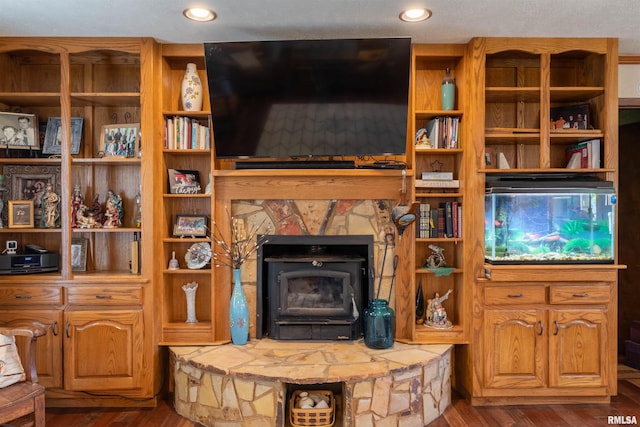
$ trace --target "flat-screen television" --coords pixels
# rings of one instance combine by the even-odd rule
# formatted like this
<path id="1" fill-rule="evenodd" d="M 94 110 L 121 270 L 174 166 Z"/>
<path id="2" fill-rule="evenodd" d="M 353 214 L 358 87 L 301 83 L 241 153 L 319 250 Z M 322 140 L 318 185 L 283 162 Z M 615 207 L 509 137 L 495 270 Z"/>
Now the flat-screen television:
<path id="1" fill-rule="evenodd" d="M 226 42 L 209 42 L 204 44 L 206 67 L 210 95 L 216 158 L 255 158 L 297 159 L 348 156 L 402 155 L 406 152 L 409 84 L 411 53 L 411 38 L 377 38 Z"/>

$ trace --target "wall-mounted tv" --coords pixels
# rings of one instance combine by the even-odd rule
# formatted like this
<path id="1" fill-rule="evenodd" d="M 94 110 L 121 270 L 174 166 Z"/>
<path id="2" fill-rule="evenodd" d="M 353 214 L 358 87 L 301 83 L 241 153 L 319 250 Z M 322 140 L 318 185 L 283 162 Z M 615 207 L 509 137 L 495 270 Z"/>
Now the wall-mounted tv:
<path id="1" fill-rule="evenodd" d="M 377 38 L 226 42 L 204 43 L 207 75 L 210 95 L 216 158 L 255 158 L 297 159 L 348 156 L 400 155 L 406 152 L 411 43 L 410 38 Z"/>

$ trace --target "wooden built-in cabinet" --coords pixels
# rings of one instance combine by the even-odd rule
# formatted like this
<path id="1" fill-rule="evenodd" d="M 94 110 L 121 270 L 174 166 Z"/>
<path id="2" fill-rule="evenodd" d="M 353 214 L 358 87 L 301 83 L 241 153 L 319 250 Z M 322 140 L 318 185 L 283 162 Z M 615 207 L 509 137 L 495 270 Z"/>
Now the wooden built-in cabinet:
<path id="1" fill-rule="evenodd" d="M 47 386 L 47 406 L 154 406 L 159 382 L 153 301 L 153 194 L 152 161 L 154 150 L 152 121 L 156 42 L 149 38 L 1 38 L 0 43 L 0 110 L 36 115 L 43 131 L 50 117 L 58 118 L 61 131 L 60 154 L 43 155 L 40 150 L 1 150 L 0 171 L 9 177 L 2 201 L 24 199 L 17 191 L 16 180 L 43 179 L 53 182 L 59 198 L 60 226 L 46 229 L 38 223 L 26 228 L 7 228 L 6 216 L 0 235 L 1 241 L 16 240 L 19 254 L 24 252 L 26 244 L 33 243 L 59 255 L 59 271 L 34 274 L 5 274 L 0 277 L 0 323 L 33 323 L 45 326 L 48 334 L 37 345 L 37 364 L 41 382 Z M 72 192 L 76 185 L 86 205 L 90 206 L 95 198 L 103 205 L 110 190 L 121 197 L 124 210 L 121 228 L 72 228 Z M 103 135 L 103 126 L 139 127 L 141 144 L 127 157 L 109 155 Z M 82 118 L 81 140 L 77 151 L 71 148 L 72 118 Z M 139 201 L 142 207 L 141 226 L 136 223 Z M 76 252 L 82 241 L 87 254 Z"/>
<path id="2" fill-rule="evenodd" d="M 469 89 L 469 113 L 472 117 L 472 142 L 465 151 L 475 163 L 475 173 L 467 177 L 465 202 L 478 208 L 464 218 L 473 231 L 465 236 L 465 252 L 472 260 L 467 285 L 473 294 L 473 318 L 469 345 L 456 348 L 456 388 L 478 405 L 547 403 L 606 402 L 617 392 L 617 346 L 614 338 L 617 332 L 617 277 L 618 273 L 617 252 L 613 265 L 498 265 L 484 264 L 484 210 L 483 205 L 485 177 L 504 175 L 566 173 L 568 146 L 597 138 L 602 142 L 601 164 L 570 170 L 573 174 L 590 174 L 612 182 L 617 189 L 617 39 L 530 39 L 476 38 L 469 43 L 470 73 L 475 78 Z M 588 129 L 553 129 L 551 109 L 585 105 L 589 112 Z M 508 166 L 496 162 L 500 153 Z"/>
<path id="3" fill-rule="evenodd" d="M 455 237 L 417 237 L 416 225 L 408 226 L 394 248 L 399 260 L 393 300 L 396 313 L 396 339 L 407 342 L 456 344 L 455 387 L 477 404 L 545 402 L 603 402 L 616 392 L 617 261 L 612 265 L 496 266 L 484 264 L 484 188 L 487 175 L 522 173 L 554 173 L 566 171 L 566 147 L 588 139 L 601 139 L 602 164 L 571 172 L 594 174 L 617 185 L 617 41 L 613 39 L 527 39 L 477 38 L 464 45 L 413 45 L 407 154 L 393 159 L 406 162 L 406 171 L 378 170 L 235 170 L 233 161 L 215 159 L 212 134 L 209 148 L 182 149 L 165 146 L 166 120 L 183 116 L 211 127 L 203 45 L 162 45 L 148 38 L 0 38 L 0 110 L 34 114 L 44 123 L 48 117 L 61 117 L 62 141 L 60 156 L 18 157 L 0 149 L 0 165 L 14 173 L 34 170 L 58 174 L 56 189 L 61 198 L 60 228 L 0 228 L 2 241 L 16 240 L 20 249 L 32 242 L 60 255 L 60 271 L 33 275 L 0 275 L 0 323 L 32 322 L 49 328 L 38 350 L 38 369 L 47 388 L 47 405 L 153 405 L 161 383 L 160 346 L 221 344 L 229 341 L 227 316 L 231 278 L 229 268 L 187 269 L 184 255 L 194 243 L 211 243 L 210 237 L 176 237 L 173 232 L 176 215 L 203 215 L 213 218 L 228 239 L 229 211 L 234 200 L 294 199 L 303 197 L 315 200 L 378 198 L 438 205 L 452 201 L 462 206 L 460 233 Z M 121 195 L 126 213 L 122 228 L 71 229 L 71 198 L 74 185 L 79 185 L 87 205 L 97 196 L 102 203 L 109 189 Z M 141 148 L 133 158 L 103 157 L 102 127 L 116 123 L 141 123 Z M 459 119 L 458 147 L 430 149 L 414 146 L 414 134 L 434 118 L 445 116 Z M 453 290 L 444 305 L 453 327 L 437 330 L 416 322 L 416 292 L 420 286 L 425 299 Z M 592 128 L 581 130 L 553 130 L 551 124 L 550 108 L 588 104 Z M 187 63 L 196 63 L 204 89 L 203 111 L 185 111 L 180 103 L 180 89 Z M 172 194 L 168 186 L 168 169 L 198 171 L 202 190 L 211 182 L 210 193 Z M 414 182 L 436 165 L 461 182 L 454 191 L 417 188 Z M 456 109 L 443 111 L 440 105 L 440 86 L 448 67 L 456 81 Z M 423 267 L 432 244 L 442 247 L 451 273 L 443 277 Z M 182 285 L 197 281 L 196 323 L 186 323 L 186 302 Z M 87 241 L 86 272 L 72 267 L 72 245 L 80 238 Z M 70 152 L 71 117 L 83 117 L 82 140 L 78 154 Z M 132 241 L 140 242 L 139 273 L 130 271 Z M 491 158 L 501 152 L 511 169 L 499 169 Z M 142 209 L 140 229 L 135 222 L 139 192 Z M 174 252 L 180 269 L 167 268 Z M 3 201 L 22 197 L 5 193 Z"/>
<path id="4" fill-rule="evenodd" d="M 477 344 L 484 357 L 476 362 L 479 375 L 483 378 L 480 391 L 471 401 L 477 403 L 504 402 L 519 398 L 530 403 L 553 402 L 561 396 L 568 402 L 581 400 L 606 401 L 616 389 L 616 353 L 611 351 L 615 335 L 615 319 L 610 318 L 615 311 L 617 274 L 615 270 L 595 267 L 578 269 L 562 268 L 550 268 L 548 272 L 556 272 L 554 281 L 542 277 L 538 271 L 523 268 L 516 272 L 491 267 L 487 269 L 488 280 L 480 282 L 478 292 L 482 314 L 479 320 L 482 325 L 478 333 L 480 340 Z M 529 278 L 529 282 L 515 277 Z"/>

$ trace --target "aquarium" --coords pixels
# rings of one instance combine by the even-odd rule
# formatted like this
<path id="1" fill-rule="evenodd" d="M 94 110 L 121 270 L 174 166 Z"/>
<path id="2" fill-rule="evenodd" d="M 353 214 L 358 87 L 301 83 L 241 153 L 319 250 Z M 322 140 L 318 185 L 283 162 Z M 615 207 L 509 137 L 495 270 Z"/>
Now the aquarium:
<path id="1" fill-rule="evenodd" d="M 493 179 L 488 177 L 485 198 L 485 261 L 492 264 L 551 264 L 574 263 L 614 263 L 615 202 L 616 198 L 612 182 L 583 178 L 577 180 L 570 177 L 515 179 L 501 177 Z"/>

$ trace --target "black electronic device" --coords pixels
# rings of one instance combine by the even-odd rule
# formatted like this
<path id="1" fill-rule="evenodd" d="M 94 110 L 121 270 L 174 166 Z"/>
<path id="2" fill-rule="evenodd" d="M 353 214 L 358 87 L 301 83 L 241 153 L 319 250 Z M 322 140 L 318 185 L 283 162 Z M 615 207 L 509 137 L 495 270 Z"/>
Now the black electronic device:
<path id="1" fill-rule="evenodd" d="M 341 160 L 337 161 L 328 160 L 324 161 L 318 160 L 293 160 L 289 161 L 237 161 L 235 165 L 236 169 L 240 170 L 241 169 L 353 169 L 356 167 L 354 161 Z"/>
<path id="2" fill-rule="evenodd" d="M 48 272 L 54 272 L 59 270 L 59 255 L 56 253 L 39 253 L 37 254 L 8 254 L 0 255 L 0 275 L 23 274 L 43 273 Z"/>
<path id="3" fill-rule="evenodd" d="M 278 159 L 325 158 L 345 156 L 371 156 L 402 155 L 406 153 L 410 66 L 411 62 L 411 39 L 404 37 L 391 38 L 294 40 L 232 42 L 209 42 L 204 44 L 206 69 L 209 86 L 216 157 L 236 159 L 259 157 Z"/>

